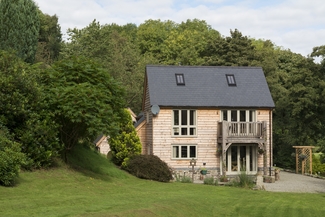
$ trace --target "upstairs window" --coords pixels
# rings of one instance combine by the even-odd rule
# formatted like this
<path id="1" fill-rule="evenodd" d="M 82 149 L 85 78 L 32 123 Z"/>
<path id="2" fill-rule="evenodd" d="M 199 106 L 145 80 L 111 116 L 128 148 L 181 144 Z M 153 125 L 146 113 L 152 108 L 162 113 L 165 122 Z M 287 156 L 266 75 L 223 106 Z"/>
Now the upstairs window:
<path id="1" fill-rule="evenodd" d="M 229 73 L 228 75 L 226 75 L 227 80 L 228 84 L 228 86 L 236 86 L 236 83 L 235 78 L 233 74 L 230 75 Z"/>
<path id="2" fill-rule="evenodd" d="M 195 136 L 196 134 L 196 110 L 173 110 L 173 135 L 176 136 Z"/>
<path id="3" fill-rule="evenodd" d="M 176 84 L 179 85 L 185 85 L 184 74 L 175 74 L 176 78 Z"/>
<path id="4" fill-rule="evenodd" d="M 256 120 L 256 111 L 254 110 L 222 110 L 222 117 L 221 115 L 222 121 L 237 122 L 255 122 Z"/>

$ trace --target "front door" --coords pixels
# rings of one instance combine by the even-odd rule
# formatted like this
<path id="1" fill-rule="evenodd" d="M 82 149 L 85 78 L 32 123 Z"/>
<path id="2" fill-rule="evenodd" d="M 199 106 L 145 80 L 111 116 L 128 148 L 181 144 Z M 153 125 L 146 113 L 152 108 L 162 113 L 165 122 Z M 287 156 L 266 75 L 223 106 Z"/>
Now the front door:
<path id="1" fill-rule="evenodd" d="M 226 170 L 227 174 L 231 175 L 232 174 L 237 174 L 241 171 L 246 171 L 247 174 L 256 174 L 257 172 L 257 144 L 232 144 L 228 149 L 226 153 Z"/>

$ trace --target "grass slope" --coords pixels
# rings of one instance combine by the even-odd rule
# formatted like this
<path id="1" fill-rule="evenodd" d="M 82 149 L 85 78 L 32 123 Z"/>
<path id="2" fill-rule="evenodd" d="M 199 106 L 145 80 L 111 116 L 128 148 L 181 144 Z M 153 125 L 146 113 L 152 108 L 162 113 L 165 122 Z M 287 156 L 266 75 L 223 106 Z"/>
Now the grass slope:
<path id="1" fill-rule="evenodd" d="M 281 193 L 258 191 L 229 187 L 221 187 L 194 184 L 172 183 L 161 183 L 137 179 L 118 169 L 104 157 L 88 149 L 80 148 L 74 154 L 69 156 L 70 166 L 62 163 L 53 169 L 21 173 L 18 186 L 12 187 L 0 187 L 0 216 L 111 216 L 273 216 L 314 216 L 325 216 L 325 194 Z"/>

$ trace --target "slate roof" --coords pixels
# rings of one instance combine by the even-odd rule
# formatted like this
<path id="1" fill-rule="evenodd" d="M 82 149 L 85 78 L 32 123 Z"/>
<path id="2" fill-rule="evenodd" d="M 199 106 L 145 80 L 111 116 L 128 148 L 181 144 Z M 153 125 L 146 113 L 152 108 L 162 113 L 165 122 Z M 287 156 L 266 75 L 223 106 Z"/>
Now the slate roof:
<path id="1" fill-rule="evenodd" d="M 146 68 L 147 83 L 149 90 L 150 104 L 168 107 L 173 107 L 177 106 L 182 107 L 240 107 L 271 108 L 275 107 L 271 94 L 261 67 L 237 67 L 215 66 L 162 66 L 148 65 Z M 185 85 L 181 86 L 176 84 L 175 74 L 184 74 Z M 229 86 L 226 77 L 227 74 L 233 74 L 236 81 L 236 86 Z"/>

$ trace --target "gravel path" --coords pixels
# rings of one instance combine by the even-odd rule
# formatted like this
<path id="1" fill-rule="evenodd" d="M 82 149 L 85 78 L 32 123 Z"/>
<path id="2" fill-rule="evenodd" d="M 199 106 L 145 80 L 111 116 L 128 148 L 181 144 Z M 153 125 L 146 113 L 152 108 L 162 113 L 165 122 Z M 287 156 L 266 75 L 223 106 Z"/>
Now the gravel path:
<path id="1" fill-rule="evenodd" d="M 263 183 L 264 187 L 266 191 L 283 192 L 290 192 L 311 193 L 325 193 L 325 180 L 323 179 L 316 178 L 299 174 L 292 173 L 281 171 L 280 174 L 280 180 L 279 180 L 274 183 Z"/>

